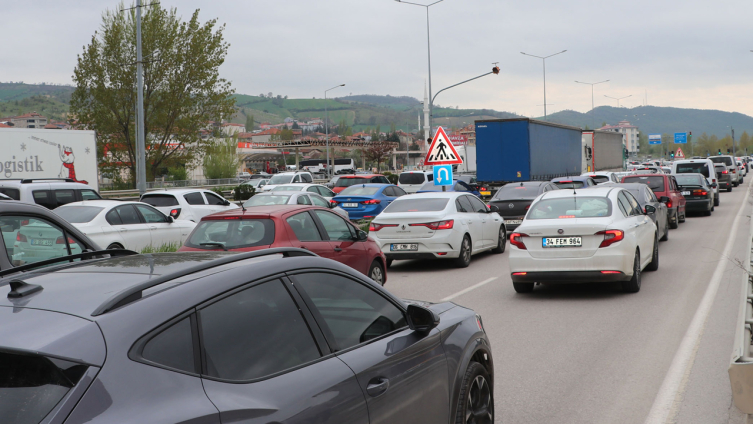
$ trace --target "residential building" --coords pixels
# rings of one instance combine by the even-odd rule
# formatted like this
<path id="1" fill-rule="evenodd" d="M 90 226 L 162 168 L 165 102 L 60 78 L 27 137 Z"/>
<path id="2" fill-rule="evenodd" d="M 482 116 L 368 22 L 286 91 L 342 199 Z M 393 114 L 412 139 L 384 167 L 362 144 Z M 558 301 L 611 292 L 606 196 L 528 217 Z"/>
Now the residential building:
<path id="1" fill-rule="evenodd" d="M 619 132 L 623 135 L 623 144 L 627 149 L 630 154 L 637 154 L 639 151 L 639 131 L 637 126 L 631 125 L 629 121 L 621 121 L 616 125 L 606 125 L 598 130 Z"/>
<path id="2" fill-rule="evenodd" d="M 11 123 L 17 128 L 44 128 L 48 123 L 48 119 L 40 114 L 36 112 L 31 112 L 22 115 L 11 118 Z"/>

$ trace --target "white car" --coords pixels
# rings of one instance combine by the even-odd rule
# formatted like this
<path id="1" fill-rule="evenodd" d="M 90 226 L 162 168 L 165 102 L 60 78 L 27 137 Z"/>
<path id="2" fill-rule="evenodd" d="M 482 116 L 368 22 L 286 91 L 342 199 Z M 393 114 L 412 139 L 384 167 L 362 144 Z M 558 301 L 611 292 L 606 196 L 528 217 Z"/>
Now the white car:
<path id="1" fill-rule="evenodd" d="M 740 179 L 740 183 L 741 183 L 745 182 L 743 180 L 747 173 L 745 168 L 745 164 L 740 160 L 736 160 L 736 163 L 738 167 Z"/>
<path id="2" fill-rule="evenodd" d="M 570 190 L 549 191 L 541 195 L 534 201 L 523 222 L 510 236 L 509 266 L 514 289 L 519 293 L 533 291 L 534 283 L 551 282 L 622 282 L 623 291 L 636 292 L 640 290 L 642 269 L 652 271 L 658 269 L 659 259 L 657 227 L 649 216 L 654 208 L 648 204 L 645 212 L 638 202 L 628 190 L 606 186 L 574 191 Z"/>
<path id="3" fill-rule="evenodd" d="M 398 178 L 398 182 L 397 186 L 404 190 L 405 192 L 410 194 L 415 193 L 420 190 L 420 189 L 425 183 L 433 181 L 433 171 L 425 171 L 417 170 L 415 171 L 406 171 L 401 173 Z"/>
<path id="4" fill-rule="evenodd" d="M 601 171 L 597 171 L 595 172 L 586 172 L 581 174 L 581 176 L 590 176 L 594 181 L 597 185 L 602 184 L 608 182 L 618 183 L 621 181 L 617 178 L 617 174 L 615 172 Z"/>
<path id="5" fill-rule="evenodd" d="M 393 260 L 412 259 L 453 259 L 458 267 L 466 267 L 471 263 L 471 255 L 492 249 L 493 253 L 503 253 L 506 245 L 506 233 L 504 220 L 496 211 L 496 206 L 489 207 L 475 196 L 462 192 L 431 192 L 408 195 L 397 198 L 372 221 L 369 232 L 369 237 L 375 240 L 386 256 L 388 267 Z"/>
<path id="6" fill-rule="evenodd" d="M 133 250 L 138 252 L 149 246 L 156 248 L 166 245 L 174 245 L 180 247 L 194 228 L 196 224 L 190 221 L 180 220 L 175 220 L 149 205 L 141 202 L 124 202 L 112 200 L 96 200 L 92 201 L 75 202 L 56 208 L 54 212 L 72 224 L 96 243 L 108 249 L 126 249 Z"/>
<path id="7" fill-rule="evenodd" d="M 225 199 L 212 191 L 194 188 L 192 189 L 178 189 L 148 192 L 141 196 L 140 201 L 151 205 L 164 214 L 171 216 L 175 219 L 196 222 L 200 221 L 204 216 L 233 209 L 237 209 L 239 206 Z"/>
<path id="8" fill-rule="evenodd" d="M 276 187 L 274 191 L 298 191 L 314 193 L 318 194 L 323 197 L 329 201 L 336 195 L 333 191 L 325 186 L 320 184 L 298 183 L 288 184 L 281 185 Z"/>
<path id="9" fill-rule="evenodd" d="M 715 169 L 715 163 L 707 158 L 703 158 L 699 159 L 677 160 L 672 163 L 672 174 L 693 173 L 699 173 L 705 176 L 710 187 L 714 189 L 714 206 L 719 206 L 719 187 L 718 176 Z"/>
<path id="10" fill-rule="evenodd" d="M 246 208 L 257 206 L 284 205 L 294 204 L 303 205 L 312 205 L 329 208 L 349 220 L 349 215 L 347 211 L 333 203 L 316 193 L 289 190 L 287 191 L 277 191 L 260 193 L 255 195 L 243 203 L 243 207 Z"/>
<path id="11" fill-rule="evenodd" d="M 311 173 L 306 171 L 299 171 L 295 172 L 288 172 L 275 174 L 270 180 L 262 189 L 262 191 L 273 191 L 276 186 L 284 184 L 299 183 L 313 183 L 313 177 Z"/>
<path id="12" fill-rule="evenodd" d="M 80 182 L 76 182 L 69 178 L 52 178 L 48 179 L 12 179 L 0 180 L 0 193 L 1 193 L 11 198 L 25 203 L 38 204 L 49 209 L 54 209 L 59 206 L 76 201 L 101 199 L 99 193 L 92 187 Z"/>

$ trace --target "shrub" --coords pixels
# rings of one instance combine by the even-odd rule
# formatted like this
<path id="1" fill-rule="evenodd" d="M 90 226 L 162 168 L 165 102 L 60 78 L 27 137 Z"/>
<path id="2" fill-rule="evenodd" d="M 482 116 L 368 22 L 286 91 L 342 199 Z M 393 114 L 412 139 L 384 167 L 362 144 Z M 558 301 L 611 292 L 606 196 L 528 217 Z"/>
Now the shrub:
<path id="1" fill-rule="evenodd" d="M 179 243 L 169 243 L 167 244 L 163 244 L 157 247 L 149 245 L 141 249 L 140 253 L 144 254 L 157 253 L 161 253 L 176 252 L 180 248 L 181 244 Z"/>
<path id="2" fill-rule="evenodd" d="M 252 197 L 255 193 L 255 188 L 248 184 L 241 184 L 233 189 L 233 199 L 236 201 L 243 201 L 247 200 Z"/>

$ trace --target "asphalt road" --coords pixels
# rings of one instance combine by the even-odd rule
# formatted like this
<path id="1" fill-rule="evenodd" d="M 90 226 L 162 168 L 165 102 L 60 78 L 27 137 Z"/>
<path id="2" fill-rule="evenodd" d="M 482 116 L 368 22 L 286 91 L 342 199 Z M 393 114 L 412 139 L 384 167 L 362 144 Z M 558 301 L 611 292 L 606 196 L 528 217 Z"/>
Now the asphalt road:
<path id="1" fill-rule="evenodd" d="M 670 230 L 669 241 L 660 243 L 660 266 L 657 272 L 644 272 L 641 291 L 635 294 L 623 293 L 618 284 L 537 285 L 531 294 L 515 294 L 509 275 L 508 253 L 497 255 L 487 253 L 475 256 L 469 268 L 458 269 L 440 261 L 396 261 L 389 270 L 387 288 L 400 297 L 433 301 L 450 300 L 480 312 L 492 344 L 495 367 L 495 402 L 497 423 L 644 423 L 661 391 L 671 407 L 666 422 L 714 424 L 743 423 L 746 417 L 732 405 L 727 369 L 732 349 L 743 271 L 734 261 L 745 261 L 746 238 L 749 234 L 752 196 L 743 204 L 752 177 L 731 193 L 721 192 L 721 204 L 710 217 L 690 216 L 677 230 Z M 712 306 L 700 329 L 698 342 L 678 356 L 678 349 L 721 262 L 718 291 L 711 293 Z M 685 356 L 676 384 L 667 391 L 662 384 L 679 356 Z M 733 239 L 729 258 L 721 257 L 731 235 Z M 741 216 L 737 231 L 730 233 L 738 211 Z"/>

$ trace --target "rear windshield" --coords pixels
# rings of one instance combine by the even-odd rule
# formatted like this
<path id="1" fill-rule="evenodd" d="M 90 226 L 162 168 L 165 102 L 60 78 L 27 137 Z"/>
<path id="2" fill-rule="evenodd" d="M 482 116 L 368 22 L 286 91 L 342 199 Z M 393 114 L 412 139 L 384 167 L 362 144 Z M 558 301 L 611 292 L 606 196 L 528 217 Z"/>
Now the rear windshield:
<path id="1" fill-rule="evenodd" d="M 500 188 L 495 195 L 494 198 L 498 200 L 527 199 L 532 199 L 538 196 L 540 186 L 528 185 L 512 185 L 508 184 Z"/>
<path id="2" fill-rule="evenodd" d="M 345 189 L 338 194 L 338 196 L 371 196 L 377 193 L 382 187 L 366 186 L 354 186 Z"/>
<path id="3" fill-rule="evenodd" d="M 584 187 L 584 182 L 580 181 L 560 181 L 558 182 L 552 182 L 556 185 L 561 189 L 565 189 L 580 188 Z"/>
<path id="4" fill-rule="evenodd" d="M 274 243 L 275 229 L 274 222 L 270 219 L 234 219 L 232 220 L 202 220 L 196 227 L 186 242 L 185 246 L 213 250 L 225 248 L 231 249 L 270 245 Z"/>
<path id="5" fill-rule="evenodd" d="M 9 188 L 0 187 L 0 193 L 4 194 L 9 197 L 15 200 L 20 200 L 20 193 L 19 189 Z"/>
<path id="6" fill-rule="evenodd" d="M 712 157 L 708 158 L 713 161 L 711 162 L 718 163 L 722 163 L 728 166 L 733 166 L 732 159 L 729 157 L 722 157 L 716 156 L 718 157 Z"/>
<path id="7" fill-rule="evenodd" d="M 694 185 L 703 185 L 703 178 L 697 175 L 676 175 L 677 184 L 681 186 Z"/>
<path id="8" fill-rule="evenodd" d="M 301 191 L 303 187 L 302 186 L 282 185 L 284 186 L 279 186 L 274 188 L 274 191 Z"/>
<path id="9" fill-rule="evenodd" d="M 287 204 L 291 196 L 283 195 L 256 195 L 247 200 L 243 205 L 246 207 L 254 206 L 275 205 L 282 205 Z"/>
<path id="10" fill-rule="evenodd" d="M 62 360 L 35 355 L 24 355 L 0 352 L 0 415 L 3 423 L 39 423 L 78 382 L 87 370 L 87 366 Z"/>
<path id="11" fill-rule="evenodd" d="M 436 198 L 408 198 L 404 199 L 399 199 L 392 202 L 382 213 L 418 212 L 435 212 L 444 210 L 448 202 L 448 199 Z"/>
<path id="12" fill-rule="evenodd" d="M 175 196 L 168 194 L 151 194 L 142 196 L 141 201 L 155 207 L 167 207 L 176 206 L 180 204 L 175 197 Z"/>
<path id="13" fill-rule="evenodd" d="M 70 223 L 87 223 L 94 219 L 104 208 L 91 206 L 61 206 L 54 210 L 55 213 Z"/>
<path id="14" fill-rule="evenodd" d="M 610 179 L 608 176 L 600 175 L 591 175 L 590 177 L 598 184 L 610 181 Z"/>
<path id="15" fill-rule="evenodd" d="M 623 182 L 628 183 L 640 183 L 648 185 L 654 192 L 658 191 L 661 192 L 665 191 L 664 177 L 658 176 L 629 176 L 624 178 Z"/>
<path id="16" fill-rule="evenodd" d="M 342 178 L 338 179 L 335 186 L 338 187 L 349 187 L 358 184 L 365 184 L 371 182 L 369 178 L 357 177 L 359 178 Z"/>
<path id="17" fill-rule="evenodd" d="M 275 185 L 286 184 L 290 183 L 293 179 L 295 175 L 287 174 L 283 174 L 281 175 L 276 175 L 271 178 L 269 182 L 270 185 Z"/>
<path id="18" fill-rule="evenodd" d="M 706 177 L 709 177 L 709 168 L 707 163 L 682 163 L 676 165 L 675 174 L 690 173 L 698 173 L 702 174 Z"/>
<path id="19" fill-rule="evenodd" d="M 590 217 L 605 217 L 611 215 L 611 203 L 607 198 L 601 197 L 578 197 L 574 196 L 570 197 L 551 199 L 545 199 L 537 202 L 530 210 L 525 219 L 560 219 Z"/>
<path id="20" fill-rule="evenodd" d="M 425 174 L 421 173 L 401 173 L 398 182 L 401 184 L 408 184 L 415 185 L 422 184 L 426 181 Z"/>

